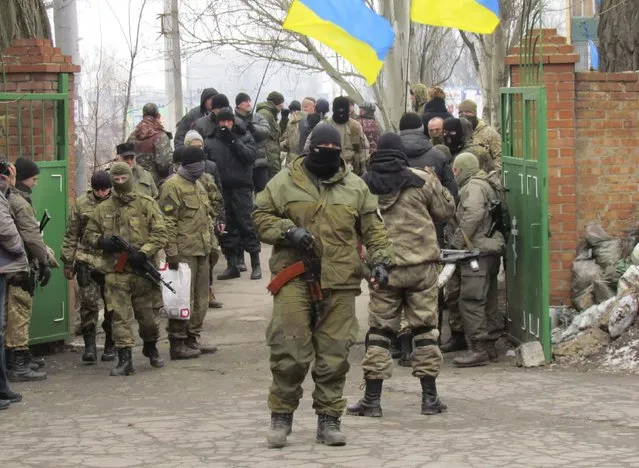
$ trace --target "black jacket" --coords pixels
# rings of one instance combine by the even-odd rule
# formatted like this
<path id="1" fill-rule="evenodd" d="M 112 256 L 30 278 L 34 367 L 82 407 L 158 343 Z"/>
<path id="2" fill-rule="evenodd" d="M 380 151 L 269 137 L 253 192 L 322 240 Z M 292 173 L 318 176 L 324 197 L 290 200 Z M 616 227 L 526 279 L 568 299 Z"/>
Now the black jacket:
<path id="1" fill-rule="evenodd" d="M 447 189 L 456 200 L 458 197 L 458 187 L 454 180 L 454 176 L 448 159 L 446 155 L 434 147 L 430 141 L 424 134 L 423 127 L 418 129 L 406 130 L 400 131 L 400 136 L 405 148 L 409 161 L 410 166 L 416 168 L 423 168 L 428 166 L 433 168 L 441 183 Z"/>
<path id="2" fill-rule="evenodd" d="M 195 128 L 196 121 L 200 118 L 208 115 L 205 105 L 206 100 L 218 94 L 214 88 L 207 88 L 202 91 L 200 106 L 192 109 L 186 114 L 183 117 L 177 125 L 174 141 L 174 147 L 177 148 L 184 145 L 184 139 L 187 132 Z"/>
<path id="3" fill-rule="evenodd" d="M 445 120 L 454 116 L 447 110 L 446 104 L 444 99 L 436 97 L 425 105 L 424 109 L 424 113 L 422 118 L 424 129 L 428 129 L 428 124 L 431 119 L 435 117 L 440 117 Z"/>
<path id="4" fill-rule="evenodd" d="M 206 155 L 208 159 L 216 163 L 219 173 L 222 185 L 224 190 L 230 190 L 236 188 L 253 188 L 253 164 L 257 157 L 257 151 L 255 143 L 251 133 L 236 126 L 234 129 L 235 141 L 229 145 L 223 141 L 218 136 L 219 130 L 216 128 L 210 135 L 205 138 L 204 149 Z"/>

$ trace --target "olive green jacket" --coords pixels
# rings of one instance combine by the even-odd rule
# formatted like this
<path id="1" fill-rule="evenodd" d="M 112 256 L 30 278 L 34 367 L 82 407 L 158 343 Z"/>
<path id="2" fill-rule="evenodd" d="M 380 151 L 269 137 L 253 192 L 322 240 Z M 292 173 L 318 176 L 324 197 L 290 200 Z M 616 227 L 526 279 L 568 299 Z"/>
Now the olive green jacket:
<path id="1" fill-rule="evenodd" d="M 301 227 L 308 229 L 315 237 L 315 252 L 321 260 L 321 287 L 328 289 L 359 289 L 362 277 L 362 263 L 358 253 L 358 244 L 360 240 L 367 249 L 372 264 L 384 264 L 390 267 L 394 262 L 394 254 L 383 223 L 378 214 L 377 198 L 371 194 L 364 181 L 355 175 L 342 164 L 342 169 L 330 179 L 315 184 L 302 165 L 304 158 L 297 158 L 290 167 L 283 170 L 267 184 L 266 189 L 257 195 L 253 218 L 260 240 L 265 243 L 275 245 L 269 264 L 271 273 L 275 275 L 300 259 L 297 251 L 286 243 L 285 234 L 290 228 Z"/>
<path id="2" fill-rule="evenodd" d="M 16 226 L 25 246 L 27 252 L 40 263 L 48 264 L 48 252 L 41 233 L 39 229 L 39 224 L 35 216 L 35 212 L 28 200 L 24 197 L 22 192 L 14 188 L 10 188 L 8 199 L 10 210 Z"/>
<path id="3" fill-rule="evenodd" d="M 71 209 L 68 218 L 67 225 L 61 249 L 61 258 L 65 267 L 72 267 L 75 262 L 81 262 L 90 263 L 97 252 L 86 244 L 84 239 L 84 235 L 87 224 L 97 205 L 104 200 L 98 200 L 93 193 L 93 189 L 89 189 L 86 193 L 77 198 L 75 204 Z"/>
<path id="4" fill-rule="evenodd" d="M 141 166 L 137 164 L 132 170 L 134 176 L 135 182 L 135 188 L 138 192 L 142 194 L 150 197 L 156 199 L 158 198 L 158 189 L 154 181 L 152 174 Z"/>

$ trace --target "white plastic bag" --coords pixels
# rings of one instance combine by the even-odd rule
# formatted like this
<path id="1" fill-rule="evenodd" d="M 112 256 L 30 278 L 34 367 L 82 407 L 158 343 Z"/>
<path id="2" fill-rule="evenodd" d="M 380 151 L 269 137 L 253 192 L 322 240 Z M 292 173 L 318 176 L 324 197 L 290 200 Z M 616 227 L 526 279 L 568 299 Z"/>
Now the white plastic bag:
<path id="1" fill-rule="evenodd" d="M 161 263 L 160 272 L 164 280 L 172 286 L 176 291 L 175 295 L 167 288 L 163 286 L 162 291 L 164 306 L 160 311 L 160 317 L 181 320 L 188 320 L 190 317 L 190 301 L 191 279 L 191 272 L 187 263 L 179 263 L 178 270 L 170 270 L 167 263 Z"/>

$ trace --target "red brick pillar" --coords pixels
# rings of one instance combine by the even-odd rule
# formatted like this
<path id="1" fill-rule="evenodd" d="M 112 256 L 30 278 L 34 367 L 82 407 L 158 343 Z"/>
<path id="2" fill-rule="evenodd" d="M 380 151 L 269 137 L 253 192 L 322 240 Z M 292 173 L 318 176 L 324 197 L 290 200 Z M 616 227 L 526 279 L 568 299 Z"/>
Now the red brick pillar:
<path id="1" fill-rule="evenodd" d="M 69 186 L 70 194 L 74 193 L 73 189 L 75 168 L 74 145 L 74 98 L 73 87 L 74 73 L 80 72 L 80 67 L 71 63 L 71 57 L 62 55 L 61 50 L 52 46 L 51 40 L 39 39 L 18 39 L 13 42 L 11 47 L 4 49 L 0 57 L 0 92 L 49 93 L 57 93 L 61 74 L 68 75 L 69 102 L 68 145 L 66 153 L 69 163 Z M 18 100 L 5 103 L 0 107 L 0 153 L 8 152 L 9 159 L 14 160 L 20 156 L 32 157 L 36 161 L 50 161 L 55 159 L 56 147 L 54 124 L 55 107 L 52 101 L 40 100 L 32 101 Z"/>
<path id="2" fill-rule="evenodd" d="M 575 84 L 575 64 L 579 59 L 572 46 L 568 45 L 565 37 L 558 36 L 555 29 L 534 30 L 532 44 L 537 44 L 534 56 L 534 65 L 538 66 L 540 59 L 543 65 L 543 84 L 546 88 L 547 104 L 547 144 L 549 208 L 551 237 L 549 242 L 550 258 L 550 284 L 551 304 L 570 304 L 571 276 L 572 265 L 579 237 L 577 218 L 577 183 L 575 149 L 576 145 Z M 520 86 L 525 72 L 520 64 L 519 47 L 515 47 L 506 59 L 509 66 L 512 86 Z M 541 43 L 541 54 L 539 49 Z"/>

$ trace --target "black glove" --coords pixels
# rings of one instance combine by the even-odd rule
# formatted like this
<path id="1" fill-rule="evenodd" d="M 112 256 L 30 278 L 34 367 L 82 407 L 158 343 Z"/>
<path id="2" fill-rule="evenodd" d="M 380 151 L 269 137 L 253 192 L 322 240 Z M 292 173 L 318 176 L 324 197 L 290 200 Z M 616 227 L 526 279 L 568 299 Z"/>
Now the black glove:
<path id="1" fill-rule="evenodd" d="M 229 145 L 233 143 L 235 140 L 235 136 L 232 131 L 232 130 L 226 127 L 221 127 L 219 130 L 219 136 L 221 140 L 225 143 Z"/>
<path id="2" fill-rule="evenodd" d="M 281 112 L 282 120 L 287 120 L 290 114 L 290 110 L 288 109 L 282 109 Z"/>
<path id="3" fill-rule="evenodd" d="M 387 286 L 389 282 L 389 274 L 387 270 L 385 265 L 381 264 L 376 264 L 371 273 L 371 278 L 374 285 L 378 285 L 381 289 Z"/>
<path id="4" fill-rule="evenodd" d="M 106 238 L 102 236 L 98 239 L 97 243 L 97 247 L 102 250 L 112 253 L 116 253 L 120 251 L 119 247 L 116 244 L 111 238 Z"/>
<path id="5" fill-rule="evenodd" d="M 40 283 L 40 287 L 44 287 L 49 283 L 51 276 L 51 270 L 48 264 L 40 264 L 39 267 L 39 275 L 38 280 Z"/>
<path id="6" fill-rule="evenodd" d="M 179 266 L 179 261 L 177 257 L 167 257 L 167 264 L 169 269 L 172 270 L 178 270 Z"/>
<path id="7" fill-rule="evenodd" d="M 141 252 L 137 251 L 129 255 L 128 260 L 132 267 L 137 268 L 141 268 L 146 262 L 147 258 L 145 254 Z"/>
<path id="8" fill-rule="evenodd" d="M 252 134 L 256 133 L 255 132 L 255 126 L 252 120 L 252 116 L 251 118 L 247 123 L 247 130 Z"/>
<path id="9" fill-rule="evenodd" d="M 245 135 L 247 133 L 247 129 L 244 126 L 235 124 L 232 130 L 233 134 L 234 133 L 241 136 L 241 135 Z"/>
<path id="10" fill-rule="evenodd" d="M 312 250 L 314 242 L 314 238 L 312 234 L 307 230 L 303 228 L 295 227 L 290 229 L 286 232 L 285 237 L 294 247 L 300 248 L 304 250 Z"/>

